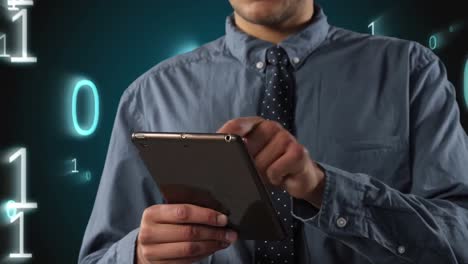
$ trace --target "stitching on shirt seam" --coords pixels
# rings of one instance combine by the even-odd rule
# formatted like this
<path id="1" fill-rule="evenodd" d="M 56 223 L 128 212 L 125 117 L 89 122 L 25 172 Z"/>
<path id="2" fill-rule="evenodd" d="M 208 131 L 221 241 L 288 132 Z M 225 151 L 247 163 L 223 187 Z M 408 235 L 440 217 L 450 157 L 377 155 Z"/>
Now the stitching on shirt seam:
<path id="1" fill-rule="evenodd" d="M 195 57 L 189 57 L 183 60 L 177 60 L 169 64 L 168 60 L 161 62 L 154 68 L 148 72 L 148 76 L 154 75 L 158 75 L 167 71 L 171 69 L 179 67 L 196 63 L 199 63 L 203 61 L 207 63 L 212 62 L 214 58 L 218 58 L 222 55 L 226 55 L 225 52 L 225 37 L 223 37 L 222 42 L 222 46 L 220 50 L 213 50 L 206 47 L 217 41 L 222 41 L 220 40 L 215 40 L 206 44 L 199 48 L 200 52 L 194 52 Z M 209 51 L 208 56 L 202 55 L 201 50 L 205 50 Z M 182 56 L 182 55 L 172 57 L 172 59 Z M 166 63 L 168 65 L 160 65 Z M 145 77 L 145 79 L 149 77 Z"/>

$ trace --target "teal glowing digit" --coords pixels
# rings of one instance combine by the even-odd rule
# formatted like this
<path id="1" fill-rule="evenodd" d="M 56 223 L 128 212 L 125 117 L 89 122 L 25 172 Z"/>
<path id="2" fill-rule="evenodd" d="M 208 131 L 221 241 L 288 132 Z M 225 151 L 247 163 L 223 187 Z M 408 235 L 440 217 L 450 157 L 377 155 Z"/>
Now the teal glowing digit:
<path id="1" fill-rule="evenodd" d="M 17 210 L 15 206 L 15 201 L 11 200 L 6 203 L 5 208 L 6 214 L 9 219 L 10 220 L 14 218 L 17 214 Z"/>
<path id="2" fill-rule="evenodd" d="M 2 49 L 0 49 L 0 51 L 3 50 L 2 54 L 1 52 L 0 54 L 0 58 L 5 57 L 9 57 L 9 56 L 6 52 L 6 36 L 7 38 L 6 34 L 0 33 L 0 43 L 2 42 L 4 43 L 0 45 L 4 48 Z"/>
<path id="3" fill-rule="evenodd" d="M 192 51 L 198 48 L 199 46 L 197 43 L 193 42 L 188 42 L 186 43 L 185 43 L 176 50 L 175 55 L 177 55 L 187 53 Z"/>
<path id="4" fill-rule="evenodd" d="M 78 173 L 79 171 L 77 169 L 77 159 L 75 158 L 71 160 L 73 161 L 72 162 L 74 166 L 73 167 L 73 171 L 72 169 L 71 173 Z"/>
<path id="5" fill-rule="evenodd" d="M 100 109 L 99 102 L 99 95 L 96 87 L 94 83 L 88 80 L 81 80 L 75 85 L 72 96 L 72 116 L 73 126 L 75 130 L 78 135 L 83 136 L 88 136 L 94 133 L 97 127 L 99 119 L 99 113 Z M 78 95 L 81 89 L 87 87 L 90 91 L 93 96 L 94 107 L 93 105 L 94 111 L 93 116 L 91 124 L 88 128 L 83 128 L 79 123 L 77 113 L 77 105 Z"/>
<path id="6" fill-rule="evenodd" d="M 28 23 L 28 14 L 27 9 L 22 9 L 16 14 L 12 17 L 12 21 L 14 22 L 20 19 L 21 18 L 22 27 L 21 33 L 22 31 L 21 37 L 22 35 L 22 53 L 21 57 L 11 57 L 10 59 L 12 63 L 36 63 L 38 58 L 34 57 L 30 57 L 28 54 L 28 29 L 27 31 Z"/>
<path id="7" fill-rule="evenodd" d="M 84 175 L 85 175 L 85 181 L 89 182 L 91 179 L 91 173 L 88 171 L 86 171 Z"/>
<path id="8" fill-rule="evenodd" d="M 435 50 L 438 46 L 438 41 L 437 36 L 433 35 L 429 38 L 429 48 L 433 50 Z"/>
<path id="9" fill-rule="evenodd" d="M 464 72 L 464 96 L 465 106 L 468 110 L 468 56 L 465 63 Z"/>
<path id="10" fill-rule="evenodd" d="M 368 27 L 369 28 L 371 28 L 371 35 L 375 35 L 375 22 L 373 22 L 369 24 Z"/>
<path id="11" fill-rule="evenodd" d="M 25 211 L 38 208 L 37 203 L 33 202 L 27 202 L 27 176 L 26 165 L 27 163 L 26 158 L 27 152 L 26 148 L 21 148 L 13 154 L 8 158 L 9 163 L 13 163 L 17 160 L 19 160 L 20 166 L 20 180 L 20 202 L 9 201 L 5 206 L 10 223 L 14 222 L 19 221 L 19 244 L 17 253 L 10 253 L 8 257 L 17 259 L 22 258 L 32 258 L 32 253 L 24 253 L 24 223 Z M 20 209 L 18 213 L 17 209 Z"/>

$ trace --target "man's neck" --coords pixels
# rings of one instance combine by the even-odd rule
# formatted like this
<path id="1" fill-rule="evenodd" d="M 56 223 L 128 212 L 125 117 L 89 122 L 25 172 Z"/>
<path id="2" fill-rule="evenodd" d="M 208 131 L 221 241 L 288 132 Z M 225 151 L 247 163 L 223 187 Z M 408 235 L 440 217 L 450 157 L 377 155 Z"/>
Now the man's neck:
<path id="1" fill-rule="evenodd" d="M 237 27 L 244 32 L 250 35 L 259 39 L 267 41 L 272 43 L 277 44 L 281 42 L 290 36 L 298 32 L 307 26 L 311 21 L 314 13 L 314 9 L 313 5 L 308 5 L 300 11 L 302 12 L 296 16 L 292 17 L 283 23 L 278 25 L 272 26 L 268 26 L 257 24 L 252 23 L 244 19 L 235 12 L 234 13 L 235 22 Z"/>

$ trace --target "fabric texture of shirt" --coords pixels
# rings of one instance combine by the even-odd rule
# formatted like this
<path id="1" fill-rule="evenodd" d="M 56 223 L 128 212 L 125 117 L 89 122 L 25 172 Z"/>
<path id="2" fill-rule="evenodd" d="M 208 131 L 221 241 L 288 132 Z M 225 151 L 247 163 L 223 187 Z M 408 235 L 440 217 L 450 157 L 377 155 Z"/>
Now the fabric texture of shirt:
<path id="1" fill-rule="evenodd" d="M 322 10 L 317 5 L 312 24 L 278 44 L 287 52 L 295 71 L 296 86 L 295 119 L 297 140 L 308 149 L 311 156 L 325 171 L 325 190 L 320 210 L 300 199 L 291 198 L 292 215 L 301 222 L 296 253 L 299 263 L 468 263 L 468 151 L 467 136 L 460 123 L 454 87 L 447 79 L 446 69 L 437 56 L 428 49 L 412 41 L 357 33 L 329 25 Z M 266 51 L 272 44 L 247 35 L 236 28 L 230 15 L 226 22 L 226 35 L 193 51 L 162 62 L 137 79 L 124 93 L 119 104 L 105 164 L 95 203 L 85 234 L 79 258 L 79 264 L 104 263 L 133 263 L 138 229 L 144 208 L 164 202 L 156 184 L 146 169 L 131 141 L 131 133 L 137 131 L 165 131 L 214 132 L 230 119 L 259 115 L 260 94 L 265 88 Z M 254 254 L 253 241 L 240 240 L 204 259 L 199 263 L 252 263 Z"/>

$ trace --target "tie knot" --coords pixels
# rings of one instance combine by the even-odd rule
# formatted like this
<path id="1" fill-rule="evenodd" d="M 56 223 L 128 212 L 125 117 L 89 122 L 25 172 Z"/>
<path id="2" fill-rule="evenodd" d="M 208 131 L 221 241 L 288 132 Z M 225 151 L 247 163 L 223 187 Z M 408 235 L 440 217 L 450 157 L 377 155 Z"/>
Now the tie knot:
<path id="1" fill-rule="evenodd" d="M 275 46 L 268 49 L 267 50 L 267 61 L 269 64 L 276 65 L 280 64 L 281 65 L 287 65 L 289 60 L 288 56 L 285 50 L 279 46 Z"/>

